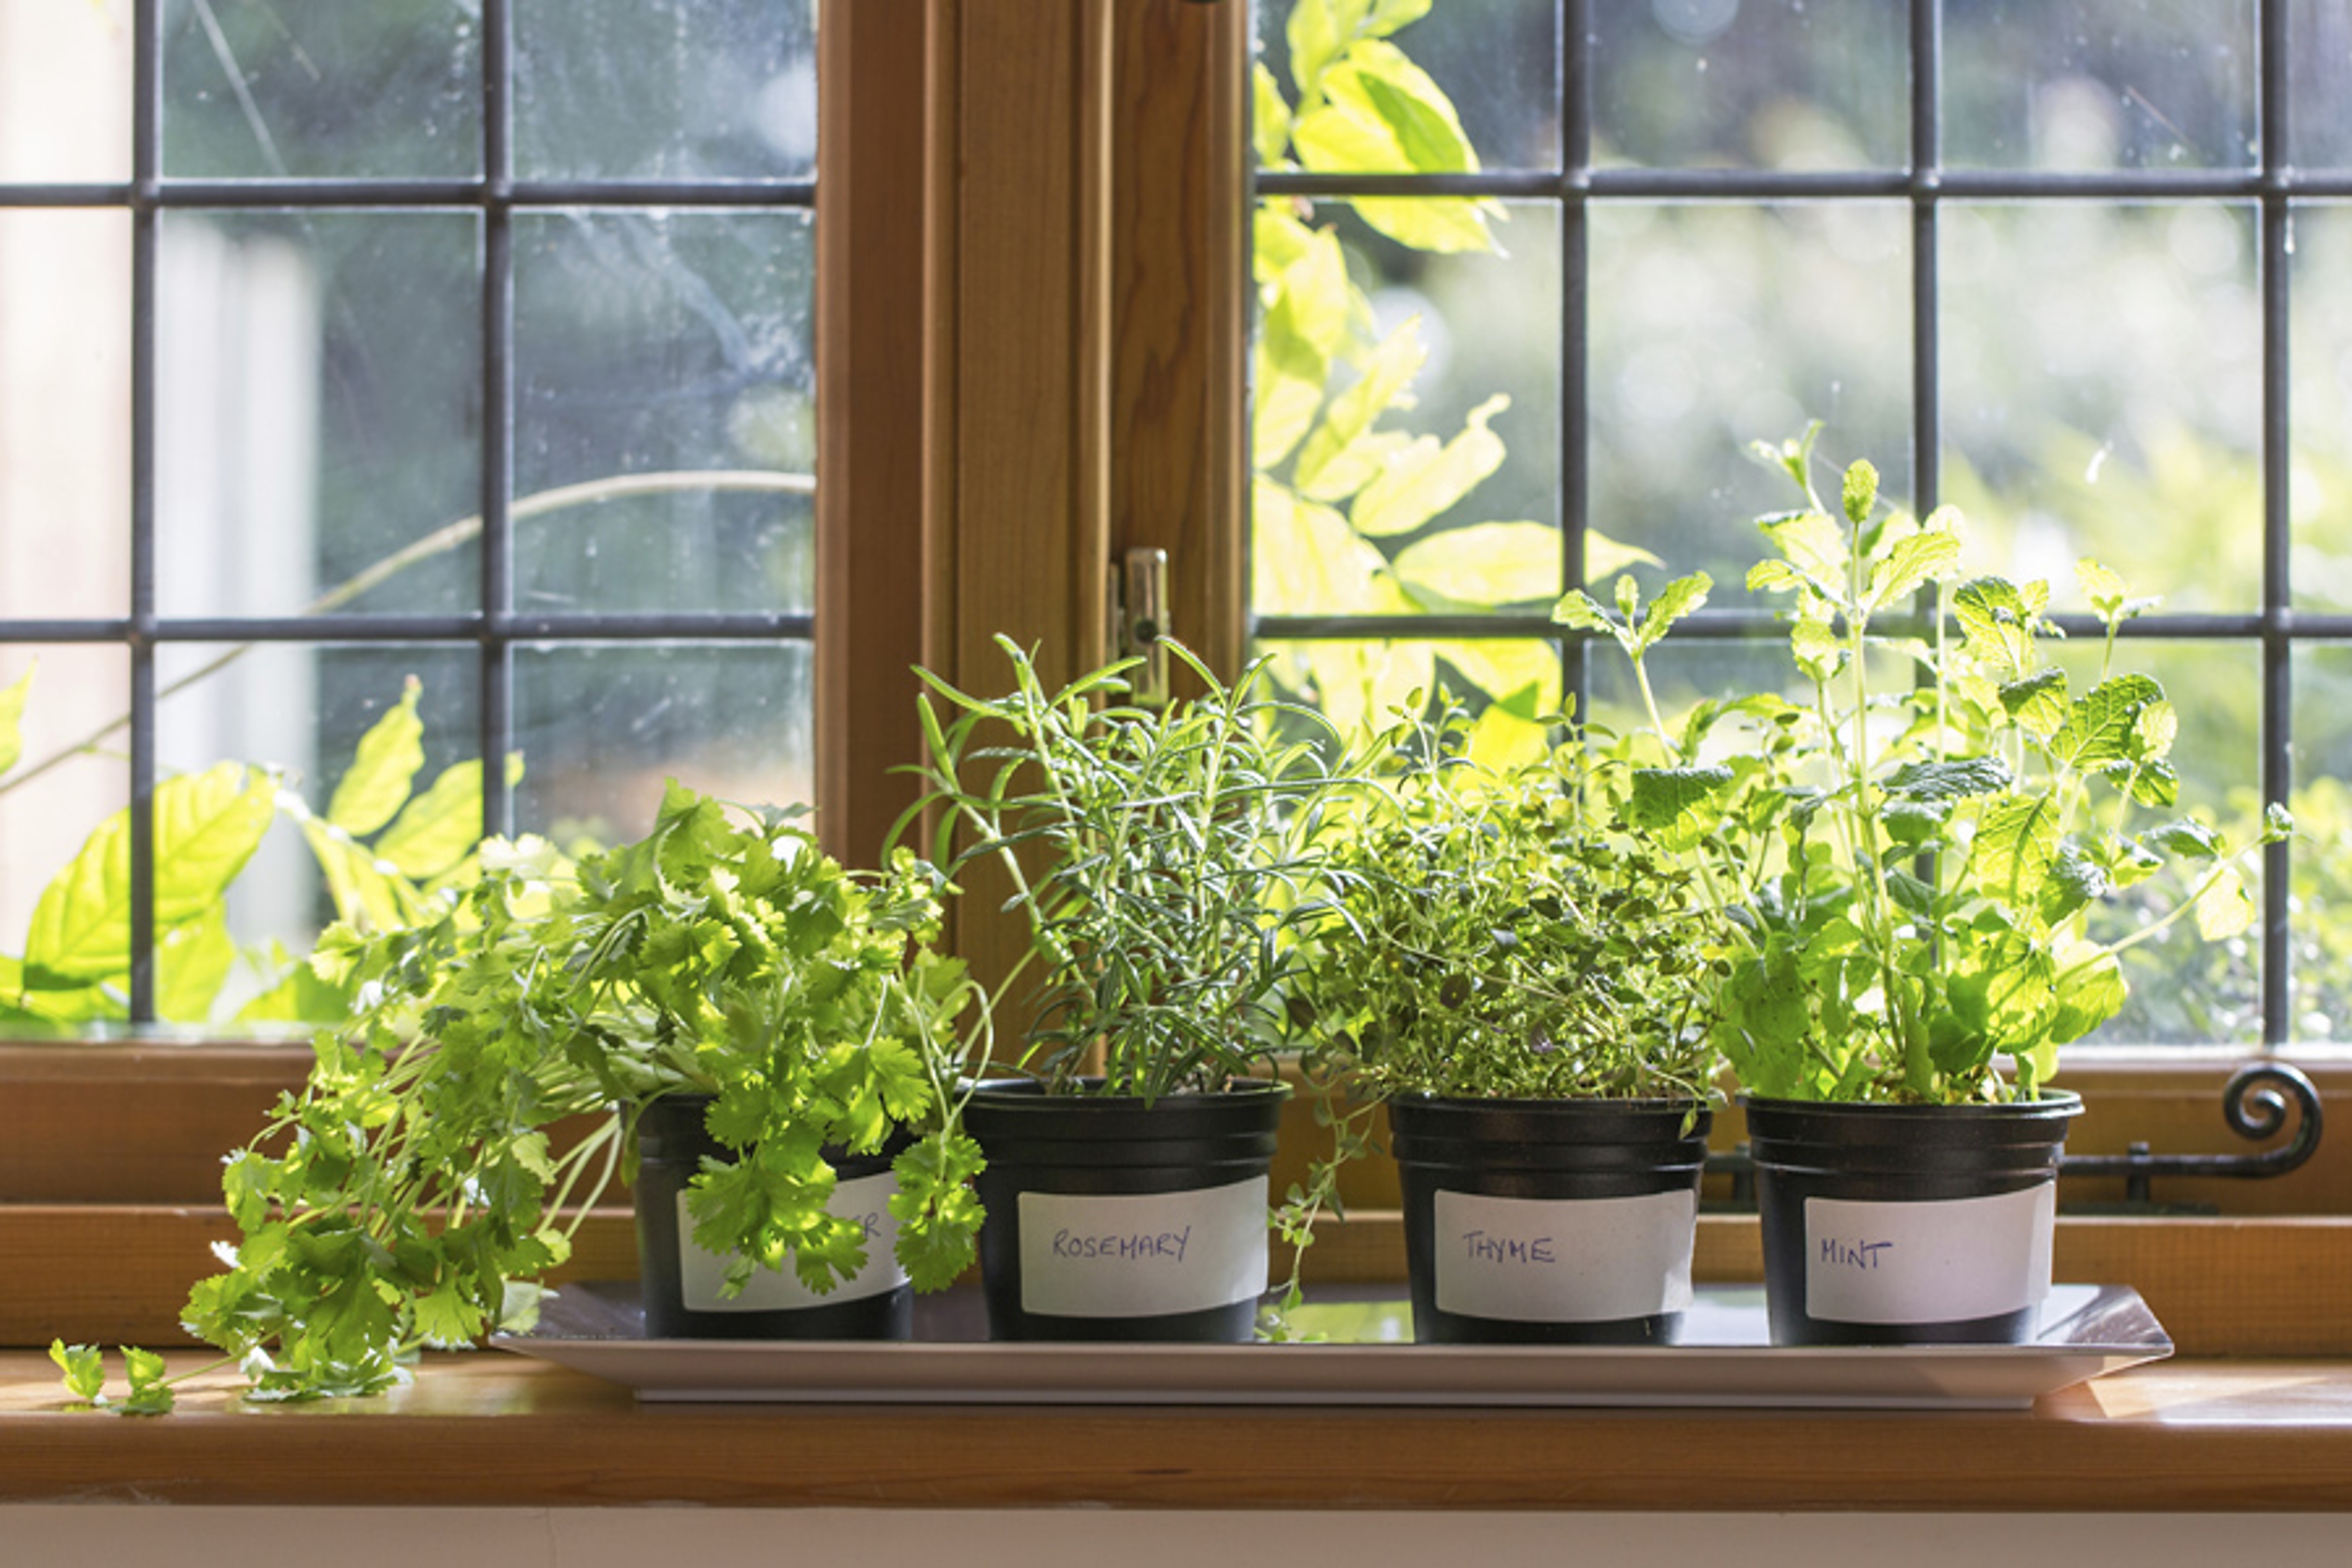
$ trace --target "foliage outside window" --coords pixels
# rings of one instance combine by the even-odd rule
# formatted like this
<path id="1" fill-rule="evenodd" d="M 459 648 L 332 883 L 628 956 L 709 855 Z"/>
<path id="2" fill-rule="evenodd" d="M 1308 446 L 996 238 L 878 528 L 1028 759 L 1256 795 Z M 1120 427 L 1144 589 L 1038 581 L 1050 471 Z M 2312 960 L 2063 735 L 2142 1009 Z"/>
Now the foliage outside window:
<path id="1" fill-rule="evenodd" d="M 1761 542 L 1748 522 L 1781 501 L 1745 448 L 1823 419 L 1825 462 L 1878 458 L 1890 496 L 1956 504 L 1972 522 L 1971 555 L 2020 580 L 2048 578 L 2076 639 L 2053 654 L 2080 680 L 2097 669 L 2096 619 L 2073 566 L 2095 557 L 2164 599 L 2126 634 L 2183 714 L 2181 803 L 2242 843 L 2260 835 L 2267 795 L 2290 806 L 2301 830 L 2255 881 L 2283 937 L 2265 953 L 2262 928 L 2208 947 L 2175 935 L 2131 950 L 2132 1002 L 2096 1038 L 2118 1044 L 2324 1045 L 2345 1030 L 2352 736 L 2341 699 L 2351 403 L 2340 184 L 2352 158 L 2342 8 L 2246 4 L 2184 11 L 2125 0 L 2027 8 L 1952 0 L 1936 9 L 1940 70 L 1920 75 L 1903 9 L 1846 3 L 1565 6 L 1536 0 L 1434 6 L 1413 0 L 1265 0 L 1253 72 L 1257 174 L 1252 606 L 1262 644 L 1335 721 L 1355 723 L 1442 681 L 1471 707 L 1481 756 L 1527 756 L 1562 700 L 1603 727 L 1637 728 L 1643 710 L 1622 668 L 1549 637 L 1540 612 L 1562 591 L 1633 573 L 1647 596 L 1694 569 L 1722 581 L 1704 627 L 1651 670 L 1670 719 L 1715 691 L 1757 689 L 1780 654 L 1771 601 L 1736 587 Z M 2111 941 L 2161 914 L 2126 896 L 2102 912 Z M 1915 166 L 1941 176 L 1923 209 L 1910 180 Z M 2260 635 L 2293 614 L 2293 641 Z M 1922 103 L 1935 139 L 1913 145 Z"/>

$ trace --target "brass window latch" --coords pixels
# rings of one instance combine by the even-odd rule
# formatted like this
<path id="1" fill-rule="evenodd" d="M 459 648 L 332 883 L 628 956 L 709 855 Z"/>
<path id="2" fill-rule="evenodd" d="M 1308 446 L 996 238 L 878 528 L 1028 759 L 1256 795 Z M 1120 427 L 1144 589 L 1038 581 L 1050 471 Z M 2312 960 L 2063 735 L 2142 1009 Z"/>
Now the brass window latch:
<path id="1" fill-rule="evenodd" d="M 1166 704 L 1170 695 L 1169 658 L 1161 639 L 1172 634 L 1168 620 L 1170 603 L 1168 551 L 1156 547 L 1129 548 L 1112 569 L 1110 643 L 1116 658 L 1138 658 L 1143 661 L 1130 673 L 1131 700 L 1141 706 L 1157 707 Z"/>

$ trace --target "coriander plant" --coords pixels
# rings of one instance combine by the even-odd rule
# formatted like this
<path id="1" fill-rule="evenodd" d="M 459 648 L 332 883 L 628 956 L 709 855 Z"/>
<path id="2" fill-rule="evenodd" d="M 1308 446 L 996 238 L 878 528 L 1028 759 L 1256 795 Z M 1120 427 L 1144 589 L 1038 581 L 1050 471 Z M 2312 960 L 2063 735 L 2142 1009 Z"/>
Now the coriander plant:
<path id="1" fill-rule="evenodd" d="M 2174 816 L 2179 778 L 2168 758 L 2178 718 L 2154 679 L 2115 668 L 2119 628 L 2145 608 L 2105 566 L 2084 560 L 2077 575 L 2105 631 L 2097 680 L 2081 692 L 2044 653 L 2048 584 L 1963 574 L 1963 521 L 1948 507 L 1922 520 L 1882 508 L 1871 464 L 1847 468 L 1834 511 L 1815 495 L 1810 470 L 1817 425 L 1802 439 L 1756 450 L 1796 484 L 1804 504 L 1759 521 L 1774 552 L 1748 573 L 1749 588 L 1787 596 L 1795 687 L 1703 702 L 1674 731 L 1657 710 L 1645 658 L 1675 622 L 1705 602 L 1705 574 L 1677 580 L 1646 608 L 1622 580 L 1614 614 L 1580 592 L 1560 601 L 1557 620 L 1612 636 L 1629 656 L 1651 728 L 1630 741 L 1633 818 L 1683 847 L 1729 923 L 1717 1037 L 1745 1089 L 1765 1098 L 1955 1102 L 2033 1096 L 2054 1071 L 2056 1050 L 2116 1015 L 2126 996 L 2118 954 L 2189 917 L 2209 940 L 2242 931 L 2253 918 L 2240 863 L 2292 826 L 2275 806 L 2252 844 L 2233 846 L 2200 821 Z M 2107 895 L 2168 875 L 2179 885 L 2158 915 L 2123 936 L 2095 936 L 2092 916 Z M 1885 666 L 1900 661 L 1906 677 L 1889 690 Z"/>
<path id="2" fill-rule="evenodd" d="M 819 1291 L 864 1264 L 863 1230 L 824 1211 L 835 1182 L 826 1148 L 873 1152 L 900 1126 L 920 1134 L 896 1161 L 898 1257 L 917 1289 L 943 1289 L 969 1261 L 982 1211 L 967 1185 L 981 1159 L 957 1121 L 968 1039 L 955 1026 L 976 991 L 959 964 L 929 949 L 940 915 L 936 875 L 905 856 L 877 877 L 845 871 L 784 811 L 734 811 L 673 784 L 647 838 L 568 867 L 541 841 L 485 845 L 483 878 L 436 921 L 380 934 L 331 933 L 315 960 L 361 998 L 348 1021 L 319 1035 L 316 1065 L 302 1093 L 285 1097 L 262 1133 L 228 1160 L 223 1184 L 242 1239 L 224 1254 L 229 1270 L 195 1287 L 185 1314 L 190 1331 L 241 1359 L 259 1397 L 371 1392 L 392 1383 L 418 1347 L 461 1347 L 529 1307 L 536 1279 L 563 1262 L 584 1214 L 628 1159 L 636 1110 L 665 1095 L 710 1095 L 707 1125 L 730 1157 L 707 1161 L 689 1189 L 698 1243 L 734 1256 L 729 1286 L 786 1263 Z"/>

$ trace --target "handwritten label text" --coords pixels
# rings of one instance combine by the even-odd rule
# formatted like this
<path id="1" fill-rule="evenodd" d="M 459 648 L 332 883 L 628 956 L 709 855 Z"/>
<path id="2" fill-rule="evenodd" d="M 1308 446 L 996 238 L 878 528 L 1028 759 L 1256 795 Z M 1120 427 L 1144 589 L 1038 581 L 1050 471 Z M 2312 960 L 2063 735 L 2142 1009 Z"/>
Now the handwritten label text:
<path id="1" fill-rule="evenodd" d="M 1553 1237 L 1548 1236 L 1527 1237 L 1495 1235 L 1480 1228 L 1464 1232 L 1465 1255 L 1470 1261 L 1497 1264 L 1553 1264 L 1559 1261 L 1555 1255 Z"/>
<path id="2" fill-rule="evenodd" d="M 1066 1228 L 1057 1230 L 1053 1237 L 1052 1253 L 1057 1258 L 1097 1259 L 1128 1261 L 1167 1259 L 1181 1264 L 1192 1230 L 1188 1225 L 1178 1230 L 1135 1234 L 1076 1235 Z"/>

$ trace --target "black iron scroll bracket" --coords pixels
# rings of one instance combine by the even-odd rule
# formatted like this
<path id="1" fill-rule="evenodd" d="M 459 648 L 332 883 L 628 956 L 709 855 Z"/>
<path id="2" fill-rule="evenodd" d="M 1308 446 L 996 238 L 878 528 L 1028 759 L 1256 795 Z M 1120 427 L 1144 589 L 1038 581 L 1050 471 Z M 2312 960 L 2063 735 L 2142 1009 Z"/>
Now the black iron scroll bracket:
<path id="1" fill-rule="evenodd" d="M 2065 1155 L 2061 1173 L 2072 1176 L 2123 1176 L 2127 1205 L 2150 1206 L 2152 1181 L 2158 1176 L 2262 1179 L 2281 1176 L 2304 1165 L 2317 1149 L 2324 1130 L 2320 1093 L 2303 1071 L 2282 1063 L 2256 1062 L 2241 1067 L 2224 1086 L 2222 1110 L 2228 1127 L 2241 1138 L 2257 1142 L 2273 1138 L 2291 1124 L 2294 1135 L 2277 1147 L 2249 1154 L 2156 1154 L 2146 1142 L 2134 1142 L 2120 1155 Z M 1754 1167 L 1746 1143 L 1733 1151 L 1707 1155 L 1706 1172 L 1732 1177 L 1732 1189 L 1726 1207 L 1738 1212 L 1754 1207 Z"/>
<path id="2" fill-rule="evenodd" d="M 2280 1176 L 2304 1165 L 2316 1150 L 2323 1132 L 2322 1103 L 2317 1089 L 2301 1070 L 2282 1063 L 2256 1062 L 2239 1068 L 2223 1089 L 2223 1115 L 2232 1132 L 2252 1142 L 2272 1139 L 2292 1123 L 2294 1136 L 2277 1147 L 2252 1154 L 2154 1154 L 2146 1142 L 2133 1142 L 2122 1155 L 2068 1155 L 2063 1160 L 2063 1175 L 2125 1177 L 2126 1204 L 2137 1205 L 2151 1204 L 2151 1182 L 2157 1175 L 2260 1179 Z"/>

